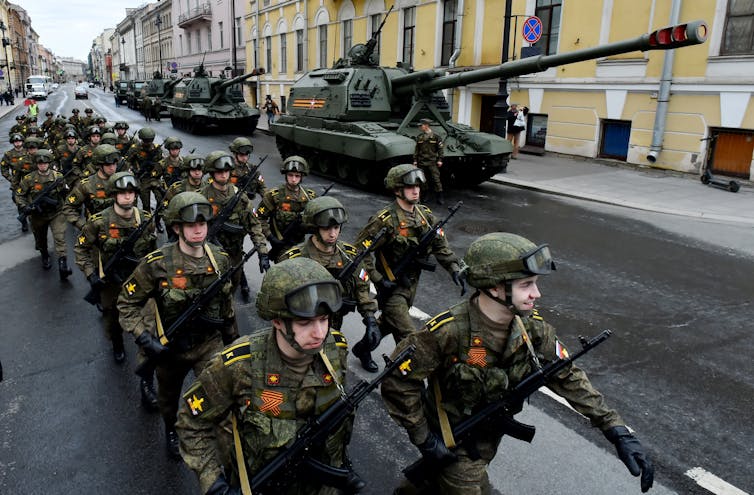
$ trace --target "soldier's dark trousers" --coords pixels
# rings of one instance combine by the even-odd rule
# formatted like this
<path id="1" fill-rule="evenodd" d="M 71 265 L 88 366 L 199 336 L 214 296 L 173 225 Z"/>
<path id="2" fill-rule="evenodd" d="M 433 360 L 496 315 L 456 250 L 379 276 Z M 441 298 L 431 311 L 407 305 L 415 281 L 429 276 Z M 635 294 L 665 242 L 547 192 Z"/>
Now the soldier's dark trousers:
<path id="1" fill-rule="evenodd" d="M 425 174 L 428 178 L 429 184 L 431 184 L 433 189 L 437 194 L 443 191 L 441 179 L 441 175 L 440 170 L 436 163 L 431 163 L 426 164 L 420 164 L 419 167 L 424 170 Z"/>
<path id="2" fill-rule="evenodd" d="M 48 247 L 47 243 L 48 241 L 47 232 L 49 227 L 52 233 L 56 255 L 59 257 L 67 255 L 65 235 L 67 224 L 62 213 L 58 213 L 51 217 L 36 215 L 31 215 L 31 227 L 35 240 L 35 249 L 41 252 L 47 251 Z"/>
<path id="3" fill-rule="evenodd" d="M 119 319 L 119 313 L 117 309 L 117 299 L 121 288 L 120 284 L 108 283 L 103 288 L 101 292 L 101 301 L 103 312 L 103 322 L 106 335 L 112 343 L 114 349 L 118 348 L 123 349 L 123 329 L 120 324 Z"/>
<path id="4" fill-rule="evenodd" d="M 416 332 L 416 328 L 412 319 L 409 313 L 416 291 L 417 284 L 415 283 L 410 289 L 398 288 L 379 305 L 382 312 L 380 318 L 380 330 L 383 336 L 392 333 L 396 343 L 405 338 L 412 333 Z"/>

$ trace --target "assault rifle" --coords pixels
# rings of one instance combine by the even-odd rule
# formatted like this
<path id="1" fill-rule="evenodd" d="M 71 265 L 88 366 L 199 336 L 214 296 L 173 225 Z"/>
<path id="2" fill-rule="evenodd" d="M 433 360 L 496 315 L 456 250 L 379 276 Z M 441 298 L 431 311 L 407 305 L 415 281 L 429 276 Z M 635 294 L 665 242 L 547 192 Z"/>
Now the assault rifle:
<path id="1" fill-rule="evenodd" d="M 234 227 L 226 224 L 238 204 L 241 199 L 241 195 L 245 193 L 248 186 L 254 182 L 255 176 L 262 163 L 267 159 L 268 155 L 265 155 L 238 183 L 238 189 L 234 195 L 223 207 L 216 217 L 213 218 L 207 234 L 207 239 L 214 241 L 220 231 L 236 233 L 243 233 L 243 228 L 239 226 Z"/>
<path id="2" fill-rule="evenodd" d="M 589 340 L 582 336 L 578 337 L 583 348 L 573 355 L 558 359 L 527 375 L 504 399 L 486 405 L 472 416 L 458 423 L 451 431 L 457 447 L 480 438 L 492 438 L 496 435 L 506 434 L 521 441 L 531 442 L 535 434 L 535 427 L 518 422 L 512 416 L 520 410 L 523 402 L 538 389 L 548 383 L 551 379 L 589 351 L 609 338 L 612 332 L 605 330 Z M 422 457 L 402 471 L 407 479 L 417 487 L 421 486 L 423 482 L 436 476 L 439 469 L 444 467 Z"/>
<path id="3" fill-rule="evenodd" d="M 409 287 L 410 283 L 406 272 L 413 267 L 417 267 L 422 270 L 431 271 L 435 271 L 436 265 L 429 260 L 429 255 L 428 250 L 431 244 L 439 234 L 446 223 L 453 217 L 463 204 L 460 200 L 456 205 L 448 208 L 449 212 L 448 216 L 444 219 L 439 221 L 426 232 L 422 236 L 417 244 L 403 255 L 392 270 L 396 282 L 405 287 Z"/>
<path id="4" fill-rule="evenodd" d="M 29 215 L 35 211 L 41 212 L 43 203 L 56 207 L 59 201 L 49 197 L 50 193 L 62 183 L 63 183 L 67 176 L 73 172 L 72 168 L 65 173 L 53 181 L 44 188 L 40 192 L 36 199 L 23 209 L 17 217 L 18 222 L 24 223 Z"/>
<path id="5" fill-rule="evenodd" d="M 254 248 L 249 250 L 239 262 L 224 273 L 220 275 L 208 286 L 195 296 L 188 306 L 172 323 L 164 332 L 164 337 L 163 341 L 167 341 L 169 346 L 170 339 L 176 334 L 180 332 L 181 327 L 199 317 L 202 310 L 207 307 L 222 289 L 225 284 L 230 281 L 234 274 L 244 266 L 245 262 L 255 254 L 258 249 Z M 145 360 L 136 369 L 136 374 L 146 379 L 152 376 L 153 371 L 159 357 L 151 357 L 147 355 Z"/>
<path id="6" fill-rule="evenodd" d="M 310 420 L 299 429 L 292 444 L 280 452 L 251 478 L 251 487 L 254 493 L 258 495 L 283 493 L 286 486 L 296 479 L 307 478 L 314 479 L 320 484 L 334 487 L 349 493 L 349 477 L 353 475 L 349 469 L 330 466 L 310 457 L 311 453 L 322 447 L 331 433 L 343 423 L 382 381 L 407 361 L 417 349 L 413 344 L 407 347 L 392 360 L 384 356 L 385 368 L 372 382 L 361 380 L 347 396 L 344 392 L 339 399 L 320 415 Z M 296 472 L 296 477 L 290 474 Z"/>
<path id="7" fill-rule="evenodd" d="M 362 242 L 363 251 L 362 249 L 340 272 L 337 277 L 338 281 L 342 284 L 349 280 L 349 279 L 356 269 L 367 256 L 372 252 L 373 248 L 382 238 L 387 233 L 387 228 L 383 228 L 372 238 L 367 239 Z"/>
<path id="8" fill-rule="evenodd" d="M 268 237 L 271 247 L 269 254 L 270 259 L 276 260 L 283 250 L 288 248 L 295 243 L 295 240 L 301 229 L 302 219 L 302 212 L 299 212 L 294 220 L 289 223 L 281 233 L 281 237 L 278 239 L 273 233 Z M 324 189 L 323 193 L 320 197 L 325 197 L 334 185 L 334 182 Z M 274 219 L 270 219 L 270 223 L 274 222 Z"/>
<path id="9" fill-rule="evenodd" d="M 106 280 L 111 279 L 115 279 L 115 272 L 116 268 L 124 259 L 133 254 L 134 247 L 148 227 L 155 219 L 159 217 L 159 213 L 166 207 L 165 202 L 161 200 L 157 202 L 157 207 L 150 218 L 142 222 L 119 246 L 117 250 L 107 261 L 102 268 L 102 279 Z M 97 305 L 101 303 L 101 287 L 91 287 L 88 293 L 84 296 L 84 300 L 93 305 Z M 121 280 L 112 280 L 116 283 L 121 283 Z"/>

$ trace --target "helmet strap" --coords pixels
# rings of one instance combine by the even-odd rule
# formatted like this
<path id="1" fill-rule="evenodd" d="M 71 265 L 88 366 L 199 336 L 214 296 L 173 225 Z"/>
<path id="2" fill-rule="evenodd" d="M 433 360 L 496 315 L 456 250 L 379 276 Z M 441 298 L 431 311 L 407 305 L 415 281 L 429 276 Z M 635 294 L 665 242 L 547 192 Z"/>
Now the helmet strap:
<path id="1" fill-rule="evenodd" d="M 301 353 L 306 355 L 313 356 L 318 354 L 322 347 L 322 346 L 316 349 L 303 349 L 295 339 L 295 334 L 292 326 L 293 320 L 289 318 L 284 318 L 286 319 L 282 319 L 285 330 L 285 332 L 280 331 L 285 340 L 292 348 Z"/>
<path id="2" fill-rule="evenodd" d="M 487 287 L 479 290 L 487 296 L 487 297 L 508 309 L 512 313 L 515 315 L 519 315 L 522 313 L 517 310 L 513 304 L 512 297 L 512 283 L 508 280 L 503 281 L 505 298 L 501 298 L 498 296 L 493 296 Z"/>
<path id="3" fill-rule="evenodd" d="M 183 230 L 183 224 L 179 223 L 180 224 L 176 224 L 178 228 L 178 235 L 181 240 L 188 246 L 192 248 L 196 248 L 200 247 L 204 245 L 206 239 L 201 241 L 188 241 L 185 236 Z"/>

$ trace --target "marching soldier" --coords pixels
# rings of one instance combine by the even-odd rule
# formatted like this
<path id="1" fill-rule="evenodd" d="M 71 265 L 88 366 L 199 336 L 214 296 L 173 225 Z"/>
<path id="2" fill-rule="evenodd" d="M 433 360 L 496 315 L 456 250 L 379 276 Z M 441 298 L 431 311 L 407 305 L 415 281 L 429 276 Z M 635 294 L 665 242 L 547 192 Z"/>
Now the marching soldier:
<path id="1" fill-rule="evenodd" d="M 129 128 L 129 124 L 124 121 L 119 121 L 115 123 L 114 128 L 117 137 L 115 146 L 118 150 L 121 156 L 125 156 L 130 148 L 132 141 L 132 137 L 128 136 L 127 131 Z"/>
<path id="2" fill-rule="evenodd" d="M 163 201 L 167 203 L 176 195 L 182 192 L 200 192 L 207 182 L 204 178 L 204 167 L 205 161 L 203 157 L 192 154 L 182 158 L 182 179 L 172 184 L 168 189 L 165 197 Z"/>
<path id="3" fill-rule="evenodd" d="M 81 133 L 83 134 L 83 131 L 95 125 L 95 119 L 93 109 L 89 107 L 84 109 L 85 116 L 79 120 L 79 124 Z"/>
<path id="4" fill-rule="evenodd" d="M 313 190 L 304 188 L 301 184 L 309 169 L 308 164 L 305 159 L 299 156 L 290 156 L 284 160 L 281 166 L 281 172 L 286 180 L 284 184 L 265 192 L 262 199 L 257 208 L 257 214 L 262 222 L 267 237 L 271 244 L 270 255 L 274 261 L 283 252 L 304 240 L 305 232 L 296 224 L 308 201 L 315 198 L 316 194 Z"/>
<path id="5" fill-rule="evenodd" d="M 81 215 L 81 207 L 84 206 L 84 218 L 88 219 L 93 215 L 111 206 L 114 200 L 114 196 L 108 193 L 108 180 L 116 172 L 119 155 L 113 145 L 98 145 L 93 154 L 93 162 L 97 169 L 96 173 L 79 181 L 67 197 L 63 209 L 66 220 L 80 230 L 84 225 L 85 221 Z"/>
<path id="6" fill-rule="evenodd" d="M 430 126 L 431 120 L 424 118 L 419 123 L 421 132 L 416 139 L 413 164 L 429 173 L 435 193 L 435 201 L 440 205 L 444 205 L 444 198 L 440 170 L 442 166 L 443 152 L 443 142 L 440 136 L 434 133 Z"/>
<path id="7" fill-rule="evenodd" d="M 178 235 L 178 242 L 167 244 L 143 258 L 132 274 L 123 285 L 117 304 L 122 327 L 136 338 L 136 342 L 146 355 L 155 358 L 159 357 L 156 367 L 159 409 L 165 425 L 167 450 L 172 457 L 179 457 L 178 438 L 174 427 L 184 378 L 192 369 L 197 377 L 210 358 L 222 348 L 222 335 L 232 335 L 235 322 L 230 282 L 201 310 L 201 314 L 181 326 L 165 346 L 166 338 L 163 332 L 185 311 L 194 297 L 230 268 L 229 258 L 219 247 L 206 242 L 208 223 L 212 216 L 212 207 L 208 200 L 198 193 L 186 192 L 175 196 L 169 203 L 165 216 L 166 225 Z M 156 335 L 150 333 L 151 322 L 145 321 L 141 310 L 151 297 L 155 302 Z"/>
<path id="8" fill-rule="evenodd" d="M 229 148 L 234 157 L 234 167 L 231 173 L 231 183 L 235 185 L 242 178 L 251 172 L 251 168 L 249 161 L 253 147 L 251 141 L 247 138 L 243 137 L 239 137 L 233 140 Z M 262 175 L 257 171 L 254 179 L 254 183 L 247 188 L 247 195 L 252 202 L 258 194 L 262 198 L 267 190 Z"/>
<path id="9" fill-rule="evenodd" d="M 366 328 L 364 339 L 352 348 L 356 356 L 366 355 L 369 359 L 361 364 L 367 371 L 376 372 L 378 368 L 375 362 L 371 360 L 369 350 L 376 347 L 380 340 L 380 332 L 374 315 L 377 309 L 377 303 L 369 294 L 369 276 L 362 261 L 347 280 L 340 280 L 341 271 L 359 254 L 356 247 L 338 240 L 342 226 L 347 220 L 348 216 L 344 207 L 337 199 L 323 195 L 308 202 L 303 213 L 303 227 L 311 234 L 305 242 L 283 253 L 280 260 L 301 257 L 313 259 L 323 266 L 340 281 L 344 291 L 343 306 L 332 317 L 330 325 L 334 330 L 340 330 L 345 315 L 357 309 Z M 366 346 L 366 354 L 361 350 Z"/>
<path id="10" fill-rule="evenodd" d="M 10 128 L 9 135 L 10 136 L 17 134 L 24 136 L 26 132 L 26 126 L 25 122 L 26 118 L 24 114 L 19 114 L 15 116 L 16 123 Z"/>
<path id="11" fill-rule="evenodd" d="M 87 136 L 90 143 L 81 146 L 73 159 L 73 164 L 75 180 L 79 180 L 95 173 L 97 169 L 91 164 L 94 151 L 100 143 L 102 134 L 101 130 L 97 126 L 89 127 Z"/>
<path id="12" fill-rule="evenodd" d="M 67 185 L 61 180 L 59 184 L 40 201 L 36 208 L 32 209 L 32 204 L 47 186 L 63 176 L 60 172 L 55 171 L 51 168 L 54 158 L 50 150 L 40 150 L 33 156 L 38 169 L 25 176 L 21 181 L 16 192 L 17 202 L 21 212 L 29 215 L 31 220 L 31 227 L 35 240 L 35 248 L 40 252 L 44 270 L 50 269 L 52 265 L 47 243 L 47 233 L 48 227 L 52 232 L 56 254 L 58 258 L 59 273 L 60 279 L 64 281 L 72 272 L 67 263 L 67 258 L 65 234 L 66 230 L 65 220 L 63 216 L 61 206 L 67 192 Z"/>
<path id="13" fill-rule="evenodd" d="M 436 220 L 430 209 L 419 203 L 420 187 L 426 180 L 423 171 L 410 164 L 402 164 L 390 169 L 385 180 L 386 187 L 394 192 L 395 201 L 372 217 L 357 237 L 357 246 L 374 236 L 383 228 L 387 229 L 386 235 L 373 246 L 373 254 L 365 259 L 372 280 L 377 289 L 377 298 L 381 313 L 380 329 L 383 336 L 392 333 L 397 343 L 416 331 L 408 310 L 413 304 L 421 272 L 420 266 L 416 262 L 397 280 L 393 274 L 393 270 L 407 253 L 419 243 L 419 239 L 432 228 Z M 426 255 L 432 255 L 452 277 L 455 284 L 465 289 L 464 282 L 460 276 L 459 260 L 450 248 L 444 233 L 439 231 Z M 373 360 L 363 346 L 359 357 L 363 364 Z"/>
<path id="14" fill-rule="evenodd" d="M 283 261 L 271 268 L 264 276 L 256 302 L 257 313 L 262 319 L 271 320 L 272 327 L 237 340 L 214 357 L 184 395 L 177 426 L 184 461 L 198 476 L 201 493 L 216 494 L 240 493 L 239 466 L 252 477 L 277 453 L 296 438 L 296 430 L 324 411 L 339 398 L 346 379 L 347 342 L 340 332 L 329 329 L 328 320 L 341 306 L 340 287 L 326 269 L 313 260 L 299 258 Z M 348 418 L 328 437 L 323 448 L 311 452 L 313 458 L 329 466 L 346 468 L 350 471 L 346 493 L 357 493 L 366 485 L 352 469 L 345 450 L 351 437 L 352 418 Z M 241 457 L 221 465 L 216 426 L 224 421 L 229 412 L 235 418 L 238 437 L 236 452 L 241 452 Z M 293 483 L 285 493 L 332 495 L 341 492 L 297 473 L 290 473 Z"/>
<path id="15" fill-rule="evenodd" d="M 168 187 L 177 181 L 181 179 L 183 158 L 180 155 L 183 144 L 181 140 L 177 137 L 168 137 L 163 143 L 162 147 L 168 150 L 168 155 L 164 157 L 160 166 L 164 173 L 163 180 Z"/>
<path id="16" fill-rule="evenodd" d="M 73 161 L 80 147 L 77 140 L 77 135 L 75 131 L 71 129 L 65 131 L 63 143 L 59 144 L 55 150 L 55 157 L 61 172 L 66 173 L 73 168 Z M 67 181 L 69 187 L 72 187 L 76 179 L 72 173 Z"/>
<path id="17" fill-rule="evenodd" d="M 19 187 L 21 181 L 24 177 L 37 169 L 35 157 L 41 146 L 42 142 L 38 138 L 32 137 L 24 138 L 24 146 L 25 152 L 15 164 L 13 171 L 13 180 L 12 184 L 15 190 Z"/>
<path id="18" fill-rule="evenodd" d="M 10 150 L 6 151 L 3 156 L 2 161 L 0 161 L 0 170 L 2 174 L 9 182 L 13 203 L 17 204 L 15 195 L 17 187 L 17 181 L 21 179 L 16 179 L 16 170 L 20 165 L 26 153 L 24 146 L 23 136 L 19 133 L 11 134 L 10 141 L 13 146 Z M 21 223 L 22 231 L 28 233 L 28 223 L 25 218 Z"/>
<path id="19" fill-rule="evenodd" d="M 472 242 L 464 259 L 468 283 L 477 290 L 469 298 L 429 320 L 423 329 L 402 341 L 396 348 L 396 352 L 412 344 L 417 348 L 410 367 L 403 376 L 392 374 L 382 384 L 382 395 L 390 414 L 397 423 L 406 429 L 411 441 L 425 457 L 439 462 L 428 487 L 418 492 L 406 482 L 396 493 L 484 494 L 492 492 L 486 470 L 496 453 L 502 434 L 492 429 L 483 431 L 451 452 L 445 442 L 453 441 L 451 428 L 488 404 L 502 399 L 529 374 L 547 364 L 568 355 L 553 329 L 534 308 L 540 293 L 537 286 L 538 277 L 549 273 L 555 268 L 547 244 L 537 246 L 525 238 L 510 233 L 490 233 Z M 552 391 L 566 399 L 577 411 L 589 418 L 593 426 L 598 427 L 616 448 L 619 456 L 634 476 L 641 474 L 641 490 L 645 493 L 653 483 L 653 466 L 640 442 L 630 432 L 617 412 L 611 409 L 580 368 L 572 364 L 546 384 Z M 429 380 L 430 386 L 425 388 L 425 379 Z"/>
<path id="20" fill-rule="evenodd" d="M 155 131 L 149 127 L 144 127 L 138 131 L 139 141 L 131 145 L 125 160 L 128 168 L 134 173 L 141 186 L 140 197 L 143 209 L 151 212 L 151 197 L 153 193 L 158 201 L 163 195 L 164 188 L 162 180 L 163 172 L 161 168 L 162 154 L 162 147 L 154 143 Z M 162 227 L 158 225 L 157 229 L 160 233 Z"/>
<path id="21" fill-rule="evenodd" d="M 105 331 L 112 344 L 113 357 L 116 363 L 122 363 L 125 358 L 123 338 L 123 330 L 119 322 L 119 316 L 116 304 L 122 284 L 131 274 L 139 259 L 156 248 L 156 239 L 152 225 L 137 240 L 132 252 L 121 258 L 113 272 L 107 276 L 102 270 L 123 243 L 142 222 L 149 221 L 149 214 L 134 207 L 138 190 L 138 184 L 131 172 L 120 172 L 112 175 L 107 181 L 108 193 L 114 203 L 100 212 L 92 215 L 83 227 L 74 250 L 77 264 L 89 282 L 92 290 L 100 295 Z"/>
<path id="22" fill-rule="evenodd" d="M 77 108 L 72 108 L 72 115 L 68 118 L 68 122 L 76 126 L 77 131 L 80 135 L 84 135 L 81 131 L 82 124 L 82 119 L 79 115 L 81 111 Z"/>
<path id="23" fill-rule="evenodd" d="M 46 119 L 41 123 L 40 128 L 43 134 L 46 135 L 51 132 L 55 121 L 54 117 L 54 113 L 50 111 L 45 112 Z"/>

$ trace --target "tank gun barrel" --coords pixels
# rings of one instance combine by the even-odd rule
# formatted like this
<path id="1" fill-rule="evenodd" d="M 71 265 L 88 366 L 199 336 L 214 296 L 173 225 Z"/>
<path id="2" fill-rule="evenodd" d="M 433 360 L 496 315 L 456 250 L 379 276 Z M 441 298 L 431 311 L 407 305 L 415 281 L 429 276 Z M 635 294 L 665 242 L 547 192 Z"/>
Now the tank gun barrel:
<path id="1" fill-rule="evenodd" d="M 462 86 L 482 81 L 503 77 L 509 78 L 543 71 L 552 67 L 635 51 L 662 50 L 672 49 L 704 43 L 708 34 L 708 26 L 704 21 L 699 20 L 667 27 L 630 39 L 560 54 L 536 56 L 505 63 L 497 66 L 441 76 L 442 70 L 430 69 L 411 73 L 392 79 L 393 93 L 398 96 L 405 96 L 417 92 L 426 94 L 438 90 Z"/>
<path id="2" fill-rule="evenodd" d="M 178 77 L 180 78 L 170 80 L 165 83 L 166 90 L 176 85 L 184 79 L 183 77 Z"/>
<path id="3" fill-rule="evenodd" d="M 262 68 L 252 70 L 252 72 L 235 77 L 218 83 L 217 90 L 221 91 L 228 87 L 241 82 L 251 77 L 264 74 L 265 70 Z"/>

